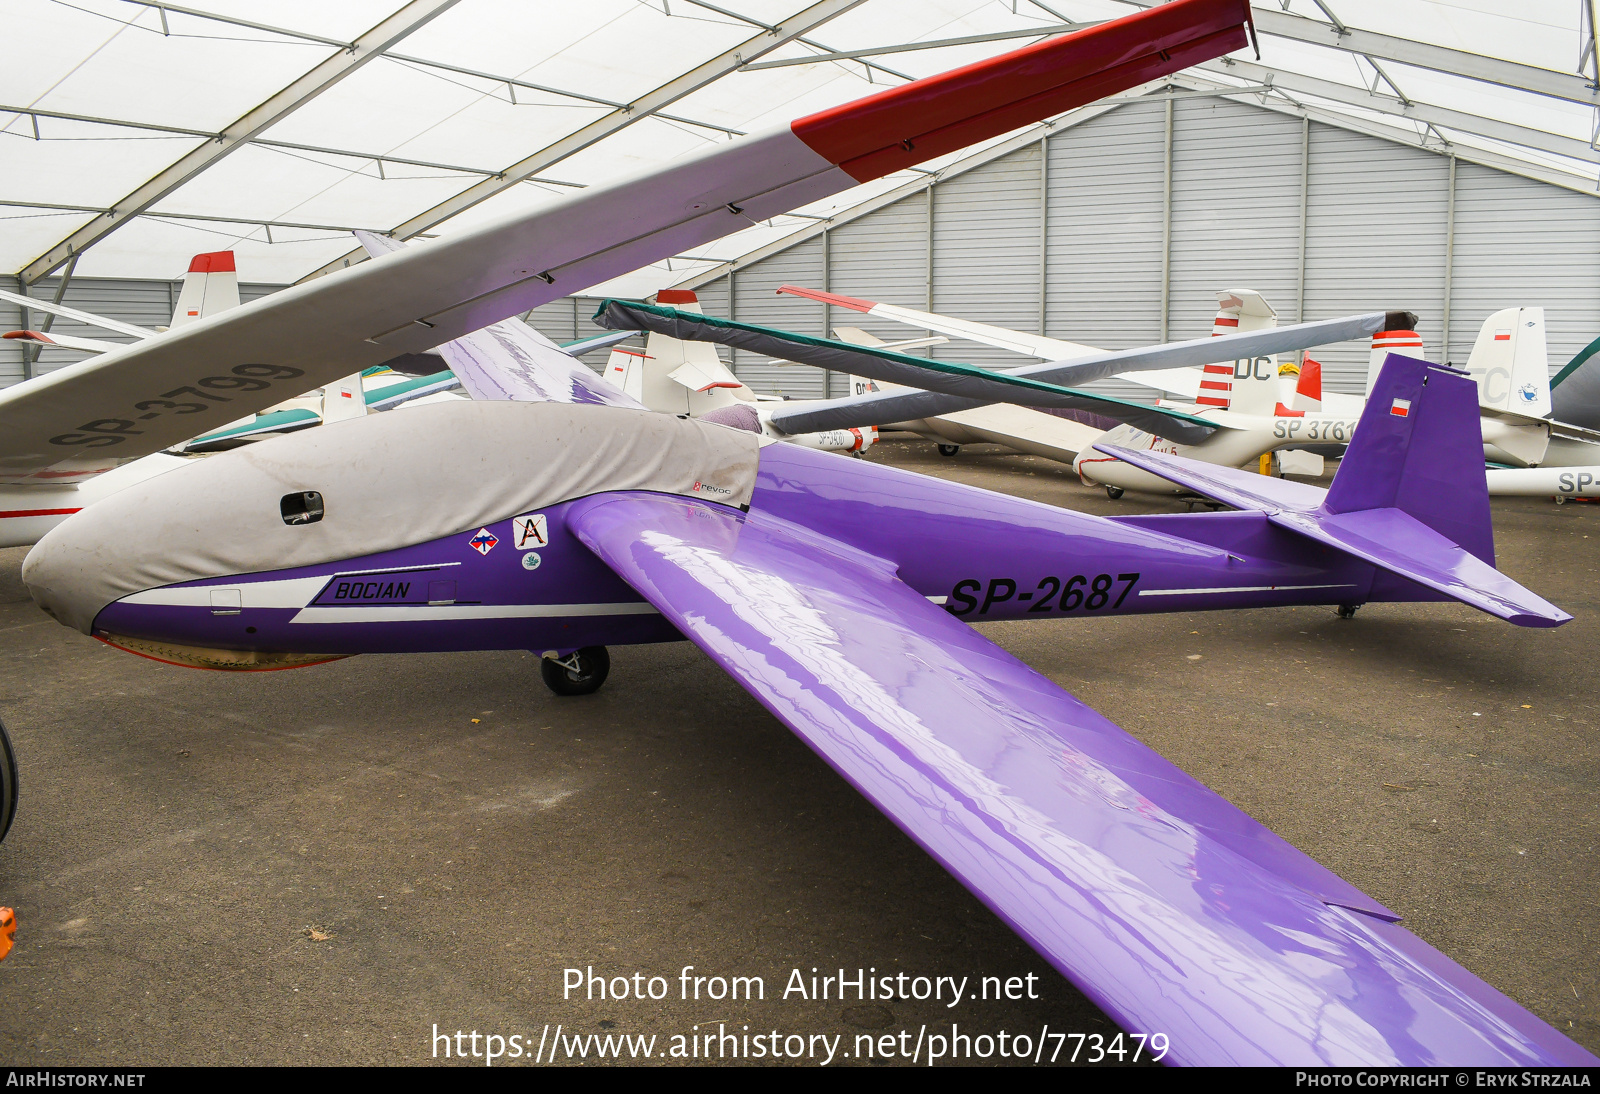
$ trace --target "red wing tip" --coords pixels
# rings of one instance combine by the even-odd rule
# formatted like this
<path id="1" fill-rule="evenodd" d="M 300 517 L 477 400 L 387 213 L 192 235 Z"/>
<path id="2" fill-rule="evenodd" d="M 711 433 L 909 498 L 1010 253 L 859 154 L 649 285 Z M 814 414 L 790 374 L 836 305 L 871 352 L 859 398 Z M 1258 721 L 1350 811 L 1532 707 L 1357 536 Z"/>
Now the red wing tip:
<path id="1" fill-rule="evenodd" d="M 696 293 L 691 290 L 667 289 L 657 291 L 656 298 L 657 303 L 663 305 L 674 304 L 697 303 L 698 299 Z"/>
<path id="2" fill-rule="evenodd" d="M 818 290 L 814 290 L 792 285 L 783 285 L 775 291 L 779 294 L 789 294 L 866 313 L 878 306 L 878 302 Z"/>
<path id="3" fill-rule="evenodd" d="M 229 250 L 195 255 L 188 269 L 188 273 L 209 273 L 236 272 L 234 251 Z"/>
<path id="4" fill-rule="evenodd" d="M 17 330 L 0 334 L 0 338 L 33 341 L 50 343 L 51 339 L 44 333 L 30 330 Z"/>

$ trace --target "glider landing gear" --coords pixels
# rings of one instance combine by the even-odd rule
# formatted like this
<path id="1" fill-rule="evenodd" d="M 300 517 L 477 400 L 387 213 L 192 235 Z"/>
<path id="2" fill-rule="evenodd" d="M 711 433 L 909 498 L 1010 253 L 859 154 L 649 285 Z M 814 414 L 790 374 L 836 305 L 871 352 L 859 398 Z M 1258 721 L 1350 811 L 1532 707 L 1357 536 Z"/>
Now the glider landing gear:
<path id="1" fill-rule="evenodd" d="M 1340 619 L 1350 619 L 1354 617 L 1360 605 L 1353 603 L 1344 603 L 1337 606 L 1337 614 Z"/>
<path id="2" fill-rule="evenodd" d="M 1110 500 L 1118 500 L 1122 498 L 1125 492 L 1123 488 L 1112 486 L 1106 486 L 1105 489 L 1107 496 Z"/>
<path id="3" fill-rule="evenodd" d="M 937 452 L 944 457 L 954 457 L 960 452 L 960 446 L 952 444 L 937 444 Z"/>
<path id="4" fill-rule="evenodd" d="M 548 656 L 541 658 L 540 667 L 543 682 L 558 696 L 574 696 L 591 694 L 603 686 L 609 671 L 609 654 L 604 646 L 582 648 L 564 658 Z"/>
<path id="5" fill-rule="evenodd" d="M 14 819 L 17 805 L 18 775 L 14 749 L 2 721 L 0 723 L 0 841 L 5 837 Z"/>

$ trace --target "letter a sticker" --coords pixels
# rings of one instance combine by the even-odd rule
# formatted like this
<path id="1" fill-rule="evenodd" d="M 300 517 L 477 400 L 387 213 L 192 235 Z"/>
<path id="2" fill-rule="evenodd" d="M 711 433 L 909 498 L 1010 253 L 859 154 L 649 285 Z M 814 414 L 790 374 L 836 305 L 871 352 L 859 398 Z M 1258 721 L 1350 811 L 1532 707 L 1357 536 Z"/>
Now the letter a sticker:
<path id="1" fill-rule="evenodd" d="M 546 515 L 538 513 L 513 518 L 513 534 L 515 545 L 518 550 L 525 551 L 546 547 L 548 543 Z"/>

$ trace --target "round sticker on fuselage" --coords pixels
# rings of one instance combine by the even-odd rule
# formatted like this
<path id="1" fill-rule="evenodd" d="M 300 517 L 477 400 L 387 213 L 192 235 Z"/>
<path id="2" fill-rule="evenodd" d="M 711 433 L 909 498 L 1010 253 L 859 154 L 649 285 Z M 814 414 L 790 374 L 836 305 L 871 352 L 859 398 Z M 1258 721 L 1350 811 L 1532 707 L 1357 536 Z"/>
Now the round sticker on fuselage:
<path id="1" fill-rule="evenodd" d="M 528 552 L 522 556 L 522 565 L 525 570 L 535 570 L 540 566 L 541 562 L 540 555 L 536 552 Z"/>

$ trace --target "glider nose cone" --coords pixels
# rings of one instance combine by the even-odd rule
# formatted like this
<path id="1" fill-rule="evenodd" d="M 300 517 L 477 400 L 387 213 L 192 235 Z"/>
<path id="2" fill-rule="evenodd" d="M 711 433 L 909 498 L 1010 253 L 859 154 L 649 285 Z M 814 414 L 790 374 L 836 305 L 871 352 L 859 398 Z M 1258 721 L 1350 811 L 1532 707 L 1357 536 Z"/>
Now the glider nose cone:
<path id="1" fill-rule="evenodd" d="M 22 578 L 31 596 L 41 609 L 61 623 L 87 633 L 100 606 L 94 604 L 87 575 L 93 566 L 92 557 L 82 549 L 88 538 L 76 535 L 68 526 L 82 522 L 90 524 L 97 523 L 85 514 L 78 514 L 59 525 L 39 541 L 27 554 L 22 570 Z"/>
<path id="2" fill-rule="evenodd" d="M 58 622 L 88 634 L 102 608 L 127 595 L 198 576 L 208 576 L 216 567 L 208 565 L 206 535 L 216 536 L 214 508 L 200 504 L 190 472 L 200 469 L 192 464 L 138 484 L 91 505 L 51 530 L 28 553 L 21 576 L 35 602 Z M 272 564 L 262 557 L 263 569 Z"/>

